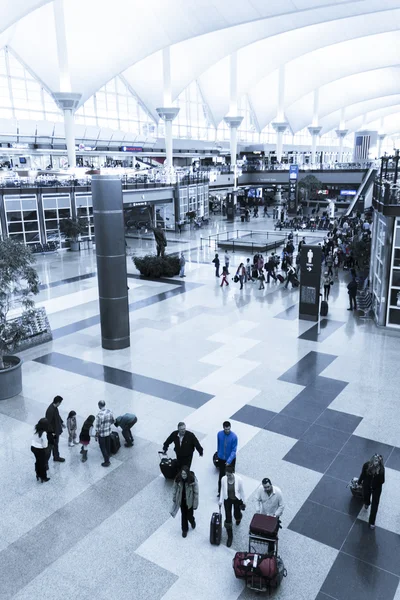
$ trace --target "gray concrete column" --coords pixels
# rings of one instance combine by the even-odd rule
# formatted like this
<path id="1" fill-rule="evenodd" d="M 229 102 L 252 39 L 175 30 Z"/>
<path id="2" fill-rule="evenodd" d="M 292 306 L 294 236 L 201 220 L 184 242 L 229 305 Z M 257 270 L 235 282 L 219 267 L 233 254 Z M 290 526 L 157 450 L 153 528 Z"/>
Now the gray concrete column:
<path id="1" fill-rule="evenodd" d="M 122 182 L 116 175 L 93 175 L 92 180 L 92 195 L 98 278 L 102 347 L 110 350 L 126 348 L 130 346 L 129 316 L 125 239 L 123 211 Z"/>

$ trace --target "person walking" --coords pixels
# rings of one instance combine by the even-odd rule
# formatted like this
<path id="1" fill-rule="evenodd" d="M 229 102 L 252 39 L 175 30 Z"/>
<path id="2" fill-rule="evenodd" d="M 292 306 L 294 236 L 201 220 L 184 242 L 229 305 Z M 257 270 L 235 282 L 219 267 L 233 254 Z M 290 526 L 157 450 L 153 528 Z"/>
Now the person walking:
<path id="1" fill-rule="evenodd" d="M 232 544 L 233 539 L 232 516 L 232 507 L 236 524 L 239 527 L 242 517 L 242 511 L 245 507 L 245 498 L 242 479 L 237 475 L 235 475 L 232 465 L 226 465 L 226 473 L 221 481 L 221 490 L 219 502 L 220 507 L 224 503 L 225 515 L 225 523 L 224 523 L 228 536 L 226 544 L 229 548 Z"/>
<path id="2" fill-rule="evenodd" d="M 181 511 L 181 519 L 182 537 L 186 538 L 188 531 L 188 524 L 191 524 L 192 529 L 195 529 L 196 523 L 194 515 L 194 511 L 197 510 L 199 501 L 199 488 L 197 479 L 194 472 L 190 471 L 189 467 L 184 465 L 176 477 L 173 486 L 173 492 L 172 507 L 170 513 L 172 517 L 175 517 L 180 508 Z"/>
<path id="3" fill-rule="evenodd" d="M 257 507 L 256 512 L 262 514 L 270 516 L 281 517 L 284 510 L 284 506 L 281 489 L 276 486 L 273 486 L 269 478 L 263 478 L 261 485 L 258 489 L 256 495 L 256 503 Z"/>
<path id="4" fill-rule="evenodd" d="M 285 289 L 289 288 L 288 287 L 288 284 L 291 283 L 292 285 L 292 290 L 293 288 L 293 280 L 296 274 L 296 271 L 294 267 L 290 264 L 287 267 L 287 273 L 286 278 Z"/>
<path id="5" fill-rule="evenodd" d="M 230 274 L 229 271 L 230 257 L 227 250 L 224 257 L 224 258 L 225 264 L 225 265 L 227 272 L 228 276 Z"/>
<path id="6" fill-rule="evenodd" d="M 250 258 L 247 258 L 246 265 L 246 280 L 251 281 L 253 281 L 252 272 L 252 264 L 251 266 Z"/>
<path id="7" fill-rule="evenodd" d="M 215 254 L 215 257 L 212 262 L 214 263 L 215 267 L 215 276 L 219 278 L 220 274 L 219 275 L 220 262 L 218 254 Z"/>
<path id="8" fill-rule="evenodd" d="M 184 465 L 190 469 L 193 458 L 194 450 L 196 449 L 201 457 L 203 456 L 203 448 L 194 433 L 186 430 L 186 424 L 183 422 L 179 422 L 176 430 L 171 433 L 165 441 L 163 445 L 163 452 L 166 453 L 170 444 L 174 443 L 174 448 L 179 467 L 182 468 Z"/>
<path id="9" fill-rule="evenodd" d="M 368 510 L 368 509 L 371 504 L 371 510 L 369 520 L 370 529 L 375 529 L 375 522 L 381 494 L 382 490 L 382 486 L 385 482 L 385 469 L 382 455 L 374 454 L 370 460 L 364 464 L 358 481 L 359 485 L 362 485 L 363 490 L 364 508 Z M 371 495 L 372 497 L 372 505 L 371 502 Z"/>
<path id="10" fill-rule="evenodd" d="M 45 418 L 41 418 L 36 425 L 34 429 L 34 432 L 31 444 L 31 450 L 35 457 L 35 472 L 37 481 L 46 482 L 50 480 L 47 476 L 46 470 L 47 464 L 47 455 L 48 441 L 47 436 L 42 434 L 47 433 L 49 426 L 48 420 Z"/>
<path id="11" fill-rule="evenodd" d="M 356 279 L 353 277 L 349 284 L 347 286 L 349 298 L 350 306 L 347 310 L 351 311 L 356 310 L 357 310 L 357 305 L 356 298 L 358 285 Z"/>
<path id="12" fill-rule="evenodd" d="M 268 259 L 265 266 L 265 270 L 267 271 L 267 285 L 270 281 L 271 276 L 276 282 L 275 265 L 275 261 L 273 260 L 273 256 L 271 255 Z"/>
<path id="13" fill-rule="evenodd" d="M 111 427 L 114 422 L 114 417 L 112 411 L 108 409 L 107 410 L 105 401 L 101 400 L 98 403 L 99 411 L 96 418 L 96 428 L 95 440 L 98 441 L 104 460 L 101 464 L 104 468 L 110 466 L 110 456 L 111 452 L 110 447 L 110 443 Z"/>
<path id="14" fill-rule="evenodd" d="M 240 264 L 236 272 L 236 276 L 239 280 L 240 284 L 240 290 L 244 289 L 243 288 L 243 283 L 246 277 L 246 269 L 243 263 L 240 263 Z"/>
<path id="15" fill-rule="evenodd" d="M 180 271 L 179 276 L 182 278 L 186 277 L 185 274 L 185 266 L 186 260 L 183 251 L 182 251 L 180 255 L 179 261 L 180 267 Z"/>
<path id="16" fill-rule="evenodd" d="M 330 289 L 332 281 L 328 271 L 326 271 L 325 270 L 323 279 L 324 293 L 324 301 L 328 301 L 329 299 Z"/>
<path id="17" fill-rule="evenodd" d="M 224 283 L 228 286 L 229 286 L 229 283 L 227 279 L 228 274 L 229 274 L 227 269 L 226 266 L 223 266 L 222 278 L 221 282 L 220 287 L 223 287 Z"/>
<path id="18" fill-rule="evenodd" d="M 326 257 L 326 266 L 328 270 L 328 275 L 331 275 L 329 276 L 333 277 L 333 256 L 331 252 L 329 252 Z"/>
<path id="19" fill-rule="evenodd" d="M 48 422 L 48 429 L 49 437 L 51 442 L 50 447 L 50 456 L 53 452 L 53 460 L 56 462 L 65 462 L 65 458 L 60 457 L 59 450 L 59 438 L 65 426 L 63 421 L 59 413 L 59 407 L 64 399 L 61 396 L 57 395 L 47 409 L 45 415 Z"/>
<path id="20" fill-rule="evenodd" d="M 82 456 L 81 461 L 86 463 L 88 451 L 88 445 L 90 444 L 90 440 L 94 435 L 94 424 L 96 417 L 93 415 L 89 415 L 87 419 L 84 422 L 80 433 L 79 440 L 82 446 L 80 452 Z"/>
<path id="21" fill-rule="evenodd" d="M 79 444 L 79 440 L 77 438 L 77 433 L 76 412 L 74 411 L 70 411 L 67 418 L 67 429 L 69 437 L 68 436 L 68 441 L 69 447 L 73 447 L 75 444 Z"/>
<path id="22" fill-rule="evenodd" d="M 117 417 L 114 422 L 114 427 L 121 427 L 123 436 L 125 440 L 124 447 L 132 447 L 134 444 L 134 439 L 132 435 L 131 429 L 137 422 L 137 418 L 135 414 L 131 413 L 125 413 L 125 414 Z"/>
<path id="23" fill-rule="evenodd" d="M 236 454 L 238 442 L 238 439 L 235 433 L 231 431 L 231 424 L 228 420 L 223 423 L 223 430 L 219 431 L 217 435 L 217 450 L 219 474 L 218 489 L 218 495 L 220 495 L 222 477 L 225 475 L 226 466 L 231 466 L 235 469 L 236 459 Z"/>

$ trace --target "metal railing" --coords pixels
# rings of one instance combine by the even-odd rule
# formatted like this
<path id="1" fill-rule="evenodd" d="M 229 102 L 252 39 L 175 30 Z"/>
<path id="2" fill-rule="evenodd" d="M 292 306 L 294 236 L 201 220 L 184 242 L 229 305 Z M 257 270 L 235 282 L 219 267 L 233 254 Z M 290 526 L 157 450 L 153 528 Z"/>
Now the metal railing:
<path id="1" fill-rule="evenodd" d="M 236 247 L 240 246 L 243 247 L 243 243 L 251 247 L 251 251 L 253 251 L 254 247 L 266 246 L 274 242 L 273 238 L 275 238 L 275 249 L 279 246 L 288 241 L 288 233 L 279 233 L 267 231 L 253 230 L 236 230 L 228 231 L 221 233 L 210 235 L 206 238 L 200 237 L 200 246 L 201 250 L 205 246 L 212 247 L 213 244 L 215 251 L 221 242 L 230 243 L 233 247 L 232 251 L 235 252 L 235 239 L 236 241 Z M 293 242 L 297 244 L 299 236 L 297 232 L 293 238 Z M 241 239 L 248 236 L 252 238 L 251 242 Z M 258 241 L 253 238 L 253 236 L 259 236 L 263 239 Z M 243 240 L 240 244 L 239 240 Z"/>

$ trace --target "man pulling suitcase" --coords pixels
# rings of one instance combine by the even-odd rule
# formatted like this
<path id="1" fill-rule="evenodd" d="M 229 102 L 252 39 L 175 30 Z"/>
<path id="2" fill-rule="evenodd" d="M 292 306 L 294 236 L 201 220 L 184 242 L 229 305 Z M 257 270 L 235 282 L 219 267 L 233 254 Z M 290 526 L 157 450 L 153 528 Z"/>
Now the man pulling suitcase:
<path id="1" fill-rule="evenodd" d="M 186 430 L 186 426 L 184 422 L 179 422 L 177 428 L 177 430 L 173 431 L 163 444 L 163 452 L 166 453 L 170 444 L 174 442 L 174 447 L 179 468 L 186 467 L 190 468 L 192 463 L 194 450 L 196 449 L 201 457 L 203 456 L 203 449 L 195 435 L 191 432 Z"/>

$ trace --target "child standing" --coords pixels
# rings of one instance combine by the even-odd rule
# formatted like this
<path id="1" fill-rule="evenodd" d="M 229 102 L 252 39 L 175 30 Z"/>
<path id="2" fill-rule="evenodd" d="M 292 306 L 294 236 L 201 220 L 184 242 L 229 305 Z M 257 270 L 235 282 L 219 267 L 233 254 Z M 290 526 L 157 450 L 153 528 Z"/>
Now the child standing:
<path id="1" fill-rule="evenodd" d="M 261 290 L 261 289 L 265 289 L 264 283 L 265 279 L 265 276 L 262 270 L 261 272 L 260 270 L 258 280 L 260 281 L 260 285 L 258 289 Z"/>
<path id="2" fill-rule="evenodd" d="M 253 281 L 252 274 L 251 275 L 252 268 L 251 261 L 250 263 L 250 258 L 247 258 L 246 267 L 246 280 Z"/>
<path id="3" fill-rule="evenodd" d="M 94 436 L 94 429 L 93 425 L 95 421 L 95 415 L 90 415 L 85 421 L 82 427 L 79 440 L 82 445 L 81 451 L 82 457 L 81 461 L 86 463 L 87 457 L 88 452 L 87 448 L 90 442 L 90 438 Z"/>
<path id="4" fill-rule="evenodd" d="M 67 418 L 67 428 L 69 436 L 68 441 L 70 447 L 74 447 L 74 444 L 79 444 L 79 442 L 77 438 L 77 433 L 76 412 L 74 411 L 70 411 Z"/>

